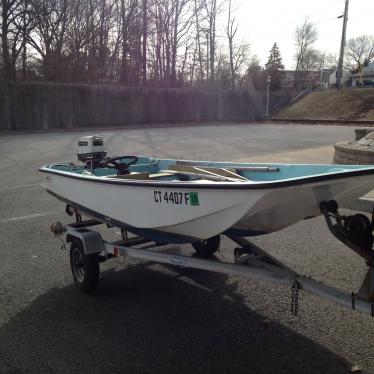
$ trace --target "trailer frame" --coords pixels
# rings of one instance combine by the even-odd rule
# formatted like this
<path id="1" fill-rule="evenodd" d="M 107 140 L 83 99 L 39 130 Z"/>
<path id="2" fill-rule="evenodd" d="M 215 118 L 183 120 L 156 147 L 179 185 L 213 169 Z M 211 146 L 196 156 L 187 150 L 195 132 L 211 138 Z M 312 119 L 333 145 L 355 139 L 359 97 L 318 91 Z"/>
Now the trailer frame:
<path id="1" fill-rule="evenodd" d="M 296 315 L 298 311 L 298 299 L 299 289 L 329 300 L 345 307 L 365 313 L 374 317 L 374 284 L 373 251 L 360 248 L 345 235 L 343 223 L 345 218 L 338 213 L 337 206 L 330 202 L 321 204 L 321 212 L 324 216 L 330 230 L 334 236 L 365 259 L 368 265 L 368 271 L 358 293 L 348 293 L 306 276 L 301 275 L 245 238 L 237 236 L 229 231 L 222 233 L 237 245 L 234 250 L 234 263 L 220 261 L 194 256 L 187 256 L 176 253 L 164 253 L 156 250 L 169 243 L 160 243 L 138 236 L 127 238 L 127 231 L 122 231 L 122 240 L 110 242 L 103 239 L 102 235 L 91 227 L 107 223 L 94 219 L 82 220 L 79 212 L 75 210 L 76 216 L 76 223 L 64 225 L 58 222 L 51 225 L 51 231 L 56 235 L 66 234 L 66 243 L 71 243 L 70 254 L 71 268 L 76 285 L 83 291 L 90 292 L 95 290 L 99 280 L 99 264 L 112 258 L 117 257 L 132 258 L 143 261 L 151 261 L 186 268 L 190 268 L 237 276 L 241 276 L 253 279 L 269 281 L 286 286 L 291 286 L 291 312 Z M 332 223 L 335 218 L 336 224 Z"/>

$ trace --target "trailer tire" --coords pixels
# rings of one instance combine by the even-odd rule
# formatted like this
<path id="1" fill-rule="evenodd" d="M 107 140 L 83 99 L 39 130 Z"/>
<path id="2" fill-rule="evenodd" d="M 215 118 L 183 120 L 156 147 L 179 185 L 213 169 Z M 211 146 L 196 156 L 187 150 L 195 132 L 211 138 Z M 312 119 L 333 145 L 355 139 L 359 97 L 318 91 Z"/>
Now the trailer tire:
<path id="1" fill-rule="evenodd" d="M 78 239 L 74 239 L 71 244 L 70 251 L 70 261 L 71 269 L 73 276 L 74 282 L 78 288 L 82 291 L 86 293 L 92 293 L 96 289 L 98 284 L 100 271 L 98 255 L 94 254 L 86 255 L 84 249 L 82 241 Z"/>
<path id="2" fill-rule="evenodd" d="M 219 235 L 203 240 L 196 242 L 191 243 L 198 256 L 203 257 L 209 257 L 215 253 L 219 248 L 220 244 L 220 235 Z"/>

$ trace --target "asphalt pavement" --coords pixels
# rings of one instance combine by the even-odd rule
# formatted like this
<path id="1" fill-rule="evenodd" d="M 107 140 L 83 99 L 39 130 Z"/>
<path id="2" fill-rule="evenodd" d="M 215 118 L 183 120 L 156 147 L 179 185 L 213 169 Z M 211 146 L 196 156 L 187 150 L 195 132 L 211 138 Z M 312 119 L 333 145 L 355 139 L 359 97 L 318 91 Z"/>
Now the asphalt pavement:
<path id="1" fill-rule="evenodd" d="M 374 373 L 374 319 L 305 293 L 300 296 L 298 317 L 290 314 L 291 289 L 265 282 L 132 260 L 114 259 L 103 264 L 101 282 L 95 295 L 83 295 L 73 286 L 67 251 L 62 248 L 62 243 L 49 232 L 50 223 L 57 220 L 67 223 L 72 220 L 64 212 L 64 205 L 43 191 L 40 185 L 41 177 L 36 169 L 43 164 L 58 161 L 75 160 L 77 137 L 94 133 L 87 132 L 0 135 L 0 373 L 216 373 L 347 373 L 355 366 L 367 373 Z M 196 159 L 289 162 L 330 162 L 333 154 L 332 143 L 353 139 L 353 127 L 304 125 L 260 125 L 253 124 L 158 128 L 102 131 L 111 155 L 138 154 L 162 157 Z M 301 273 L 349 291 L 357 290 L 364 276 L 366 267 L 362 260 L 331 236 L 320 217 L 299 223 L 277 233 L 255 238 L 254 242 Z M 218 259 L 231 260 L 235 245 L 224 237 Z M 102 228 L 102 234 L 108 238 L 119 238 L 118 231 Z M 189 245 L 181 247 L 183 252 L 193 254 Z"/>

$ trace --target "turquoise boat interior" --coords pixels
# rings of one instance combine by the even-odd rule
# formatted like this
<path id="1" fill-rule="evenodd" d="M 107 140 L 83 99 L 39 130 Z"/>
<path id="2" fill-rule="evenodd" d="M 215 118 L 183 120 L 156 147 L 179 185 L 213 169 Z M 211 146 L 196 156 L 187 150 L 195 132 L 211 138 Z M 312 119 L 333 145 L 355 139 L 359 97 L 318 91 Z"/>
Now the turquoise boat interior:
<path id="1" fill-rule="evenodd" d="M 75 174 L 90 175 L 100 177 L 142 180 L 186 181 L 203 180 L 232 182 L 249 181 L 256 181 L 260 182 L 296 179 L 319 175 L 334 174 L 360 170 L 374 169 L 372 165 L 346 165 L 282 164 L 245 163 L 223 162 L 199 161 L 167 159 L 158 159 L 150 157 L 138 156 L 122 156 L 114 158 L 88 162 L 77 165 L 71 162 L 47 165 L 46 168 Z"/>

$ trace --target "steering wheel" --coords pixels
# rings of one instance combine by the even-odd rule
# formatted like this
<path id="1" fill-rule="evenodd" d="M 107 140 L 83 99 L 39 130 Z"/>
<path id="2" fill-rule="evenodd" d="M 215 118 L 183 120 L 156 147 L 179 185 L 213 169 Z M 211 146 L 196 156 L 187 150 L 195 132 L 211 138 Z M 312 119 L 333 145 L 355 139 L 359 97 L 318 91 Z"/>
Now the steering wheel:
<path id="1" fill-rule="evenodd" d="M 119 156 L 121 157 L 116 157 L 105 160 L 104 159 L 103 165 L 112 165 L 118 170 L 118 174 L 129 174 L 129 169 L 128 171 L 129 166 L 133 165 L 134 164 L 138 161 L 138 157 L 136 156 Z M 124 159 L 130 159 L 130 161 L 126 162 L 119 162 Z"/>

